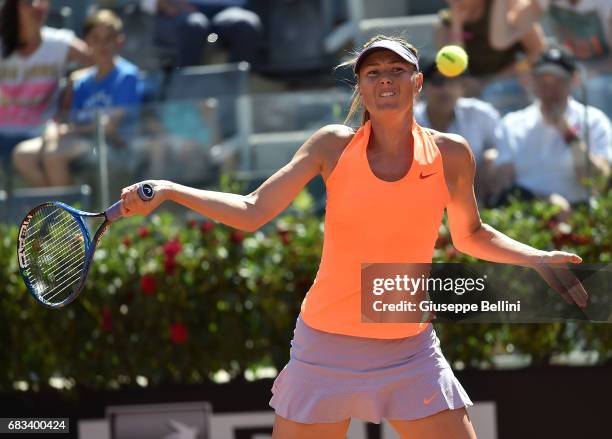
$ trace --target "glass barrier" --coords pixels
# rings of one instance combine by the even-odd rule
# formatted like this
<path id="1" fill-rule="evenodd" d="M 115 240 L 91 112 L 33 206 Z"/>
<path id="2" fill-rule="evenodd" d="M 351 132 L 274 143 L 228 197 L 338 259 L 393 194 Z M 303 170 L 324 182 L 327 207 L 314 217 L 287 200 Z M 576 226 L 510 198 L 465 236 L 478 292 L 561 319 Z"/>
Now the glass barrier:
<path id="1" fill-rule="evenodd" d="M 297 149 L 317 129 L 327 124 L 343 122 L 350 103 L 350 94 L 343 90 L 328 90 L 266 94 L 234 97 L 229 103 L 227 97 L 195 100 L 172 100 L 144 105 L 136 110 L 112 110 L 80 117 L 81 123 L 61 128 L 50 123 L 47 135 L 55 136 L 59 149 L 67 151 L 66 189 L 29 188 L 26 177 L 13 170 L 12 180 L 14 189 L 10 195 L 0 189 L 0 221 L 17 221 L 25 207 L 51 199 L 74 202 L 89 210 L 100 210 L 114 201 L 119 195 L 122 188 L 134 182 L 149 179 L 165 179 L 200 188 L 218 188 L 221 174 L 229 174 L 251 186 L 257 184 L 290 161 Z M 79 194 L 78 200 L 67 194 Z M 45 155 L 41 152 L 41 168 Z M 236 129 L 227 130 L 230 125 Z"/>
<path id="2" fill-rule="evenodd" d="M 326 124 L 343 123 L 350 107 L 351 93 L 348 89 L 334 88 L 330 89 L 247 95 L 223 95 L 218 98 L 194 99 L 171 99 L 141 106 L 136 112 L 124 111 L 119 122 L 112 111 L 97 115 L 96 122 L 86 130 L 80 128 L 62 135 L 59 142 L 70 143 L 72 148 L 81 152 L 72 156 L 69 167 L 69 193 L 77 193 L 88 200 L 85 207 L 91 210 L 102 209 L 118 197 L 121 188 L 136 181 L 148 179 L 166 179 L 201 188 L 218 188 L 221 174 L 228 174 L 246 183 L 246 188 L 252 190 L 267 178 L 291 160 L 296 151 L 311 134 Z M 34 195 L 43 200 L 50 198 L 71 201 L 71 197 L 63 198 L 58 190 L 28 189 L 27 180 L 13 169 L 12 186 L 15 190 L 12 196 L 5 186 L 0 187 L 0 221 L 7 221 L 15 207 L 8 201 L 24 199 L 23 203 L 31 206 Z M 523 97 L 498 84 L 490 90 L 490 100 L 508 102 Z M 590 91 L 587 101 L 594 103 L 600 95 Z M 89 188 L 75 191 L 75 186 Z M 318 188 L 318 196 L 325 192 Z M 601 84 L 594 82 L 591 88 Z"/>
<path id="3" fill-rule="evenodd" d="M 331 89 L 318 91 L 290 92 L 256 95 L 251 97 L 252 108 L 257 110 L 253 112 L 253 133 L 265 133 L 309 130 L 314 131 L 325 125 L 343 122 L 350 106 L 350 93 L 343 89 Z"/>

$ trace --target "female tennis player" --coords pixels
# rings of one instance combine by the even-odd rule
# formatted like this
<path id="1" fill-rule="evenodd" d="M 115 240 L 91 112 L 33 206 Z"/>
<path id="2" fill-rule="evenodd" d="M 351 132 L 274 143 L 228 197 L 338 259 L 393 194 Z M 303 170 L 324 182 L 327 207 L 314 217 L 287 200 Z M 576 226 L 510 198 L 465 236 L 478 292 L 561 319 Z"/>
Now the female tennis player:
<path id="1" fill-rule="evenodd" d="M 154 181 L 156 199 L 146 202 L 141 201 L 134 185 L 122 190 L 122 208 L 125 215 L 148 214 L 165 200 L 171 200 L 237 229 L 254 231 L 280 213 L 313 177 L 320 173 L 326 184 L 327 202 L 322 260 L 315 279 L 302 304 L 293 337 L 289 361 L 273 383 L 271 405 L 276 411 L 273 438 L 344 438 L 352 417 L 378 423 L 385 417 L 403 438 L 436 439 L 472 439 L 476 436 L 465 408 L 473 404 L 440 351 L 440 343 L 431 323 L 362 323 L 360 307 L 360 270 L 362 262 L 430 262 L 444 209 L 447 211 L 453 243 L 460 251 L 488 261 L 526 265 L 540 264 L 538 270 L 551 283 L 548 263 L 580 263 L 578 255 L 558 251 L 546 252 L 521 244 L 480 221 L 473 189 L 475 162 L 469 146 L 462 137 L 421 128 L 413 118 L 413 102 L 422 87 L 423 75 L 419 72 L 417 50 L 401 39 L 377 37 L 366 44 L 353 62 L 357 83 L 351 114 L 363 107 L 362 125 L 356 131 L 344 125 L 324 126 L 299 148 L 292 160 L 248 196 L 194 189 L 165 181 Z M 584 307 L 587 297 L 583 289 L 556 287 L 561 296 Z"/>

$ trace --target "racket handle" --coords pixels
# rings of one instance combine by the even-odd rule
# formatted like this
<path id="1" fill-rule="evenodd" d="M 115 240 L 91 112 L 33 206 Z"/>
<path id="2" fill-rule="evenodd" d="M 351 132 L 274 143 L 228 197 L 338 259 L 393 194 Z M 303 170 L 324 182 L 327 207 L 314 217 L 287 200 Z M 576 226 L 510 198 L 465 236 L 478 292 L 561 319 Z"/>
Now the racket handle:
<path id="1" fill-rule="evenodd" d="M 121 208 L 121 201 L 118 201 L 111 206 L 105 211 L 105 215 L 108 221 L 114 221 L 119 219 L 122 217 Z M 143 201 L 147 201 L 151 200 L 154 196 L 155 192 L 152 186 L 148 183 L 144 183 L 139 187 L 137 191 L 139 196 Z"/>
<path id="2" fill-rule="evenodd" d="M 108 221 L 115 221 L 121 218 L 122 216 L 121 209 L 121 205 L 122 201 L 120 200 L 115 203 L 111 206 L 105 211 L 105 216 Z"/>

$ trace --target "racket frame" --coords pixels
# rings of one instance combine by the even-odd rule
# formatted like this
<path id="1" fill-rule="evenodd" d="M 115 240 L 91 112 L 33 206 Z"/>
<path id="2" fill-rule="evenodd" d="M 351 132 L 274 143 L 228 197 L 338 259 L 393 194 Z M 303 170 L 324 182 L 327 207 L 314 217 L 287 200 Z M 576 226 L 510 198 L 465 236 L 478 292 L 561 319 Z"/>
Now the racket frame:
<path id="1" fill-rule="evenodd" d="M 108 227 L 111 222 L 107 219 L 101 224 L 92 240 L 89 229 L 82 218 L 97 218 L 106 217 L 106 213 L 94 213 L 82 211 L 74 208 L 61 202 L 47 202 L 32 209 L 26 216 L 21 224 L 18 236 L 17 245 L 17 252 L 20 272 L 29 292 L 38 302 L 47 307 L 52 308 L 60 308 L 66 306 L 74 300 L 83 289 L 89 270 L 97 244 Z M 35 292 L 34 288 L 25 272 L 29 266 L 25 254 L 25 245 L 27 229 L 34 215 L 45 207 L 51 207 L 60 208 L 69 213 L 75 220 L 82 234 L 85 248 L 84 263 L 77 285 L 71 294 L 62 301 L 57 303 L 49 302 Z"/>
<path id="2" fill-rule="evenodd" d="M 49 308 L 61 308 L 72 302 L 80 293 L 84 287 L 97 245 L 111 223 L 121 218 L 121 200 L 115 203 L 103 212 L 93 213 L 80 210 L 61 202 L 56 201 L 44 203 L 33 208 L 26 216 L 20 225 L 17 242 L 17 254 L 20 273 L 29 292 L 38 302 Z M 29 278 L 25 273 L 28 267 L 25 252 L 26 231 L 35 213 L 46 207 L 58 207 L 68 212 L 76 221 L 83 235 L 85 248 L 84 263 L 78 283 L 71 294 L 61 302 L 55 303 L 47 301 L 35 292 Z M 152 185 L 144 182 L 138 189 L 138 195 L 144 201 L 150 201 L 154 196 L 155 192 Z M 89 229 L 82 218 L 105 218 L 105 220 L 98 228 L 92 239 Z"/>

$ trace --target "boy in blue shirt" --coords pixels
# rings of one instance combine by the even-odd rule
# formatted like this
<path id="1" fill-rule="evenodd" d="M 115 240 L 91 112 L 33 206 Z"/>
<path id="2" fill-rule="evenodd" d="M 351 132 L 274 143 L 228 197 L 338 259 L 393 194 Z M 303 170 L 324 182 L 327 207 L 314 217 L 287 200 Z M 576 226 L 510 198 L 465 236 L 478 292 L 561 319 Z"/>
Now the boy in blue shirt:
<path id="1" fill-rule="evenodd" d="M 116 148 L 126 147 L 135 125 L 140 99 L 139 71 L 137 67 L 119 56 L 118 53 L 124 42 L 123 25 L 121 19 L 112 11 L 102 9 L 87 18 L 84 28 L 84 38 L 91 50 L 95 65 L 89 68 L 74 72 L 68 85 L 64 107 L 70 109 L 69 123 L 51 124 L 46 129 L 41 148 L 41 167 L 30 172 L 40 172 L 45 176 L 49 186 L 65 186 L 71 183 L 69 168 L 70 162 L 84 155 L 92 152 L 95 142 L 95 117 L 98 110 L 109 115 L 105 131 L 107 144 Z"/>

